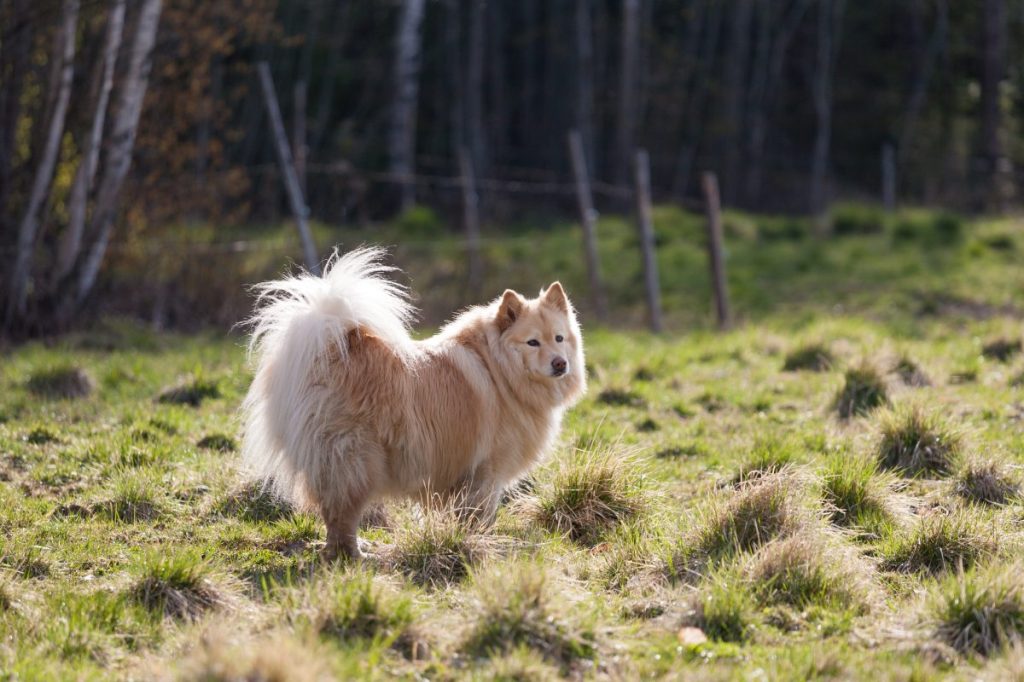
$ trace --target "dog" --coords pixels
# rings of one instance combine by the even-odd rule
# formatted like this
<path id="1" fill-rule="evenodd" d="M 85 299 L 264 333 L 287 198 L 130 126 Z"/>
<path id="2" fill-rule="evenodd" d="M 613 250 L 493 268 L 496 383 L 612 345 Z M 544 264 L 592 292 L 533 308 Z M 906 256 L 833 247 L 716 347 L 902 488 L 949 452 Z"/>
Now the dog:
<path id="1" fill-rule="evenodd" d="M 478 520 L 493 521 L 502 492 L 522 477 L 548 452 L 559 431 L 563 413 L 586 392 L 583 336 L 573 307 L 559 281 L 543 289 L 535 300 L 508 289 L 489 304 L 465 309 L 431 338 L 416 341 L 408 333 L 414 313 L 407 289 L 385 276 L 395 269 L 383 264 L 383 249 L 361 248 L 329 260 L 321 277 L 306 273 L 259 284 L 249 349 L 255 376 L 242 406 L 244 425 L 242 461 L 245 471 L 300 509 L 317 512 L 327 526 L 326 556 L 362 557 L 358 535 L 359 522 L 368 505 L 387 498 L 410 497 L 428 503 L 434 497 L 459 498 Z"/>

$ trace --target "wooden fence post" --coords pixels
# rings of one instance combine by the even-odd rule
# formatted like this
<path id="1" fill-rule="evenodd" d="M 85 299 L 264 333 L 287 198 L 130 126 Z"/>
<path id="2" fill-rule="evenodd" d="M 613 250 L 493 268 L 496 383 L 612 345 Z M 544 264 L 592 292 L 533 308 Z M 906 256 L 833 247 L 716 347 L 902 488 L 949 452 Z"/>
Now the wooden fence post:
<path id="1" fill-rule="evenodd" d="M 465 146 L 461 145 L 458 153 L 463 197 L 464 219 L 468 264 L 468 283 L 471 291 L 477 292 L 482 285 L 483 267 L 482 269 L 480 238 L 479 200 L 476 184 L 475 172 L 469 152 Z"/>
<path id="2" fill-rule="evenodd" d="M 886 211 L 891 212 L 895 209 L 896 199 L 896 166 L 895 151 L 892 143 L 886 142 L 883 146 L 881 155 L 882 187 L 883 204 Z"/>
<path id="3" fill-rule="evenodd" d="M 269 116 L 278 160 L 288 195 L 291 209 L 295 217 L 303 247 L 307 270 L 316 275 L 321 273 L 319 261 L 307 220 L 308 211 L 295 169 L 269 67 L 266 62 L 259 62 L 257 68 L 265 103 Z"/>
<path id="4" fill-rule="evenodd" d="M 717 177 L 714 173 L 705 172 L 702 177 L 702 185 L 705 198 L 707 222 L 709 258 L 718 325 L 719 329 L 728 329 L 731 325 L 731 318 L 725 270 L 722 225 L 719 193 Z"/>
<path id="5" fill-rule="evenodd" d="M 647 151 L 641 149 L 636 151 L 635 160 L 636 192 L 638 225 L 644 268 L 646 297 L 649 314 L 649 323 L 652 331 L 658 333 L 663 330 L 660 299 L 660 286 L 656 260 L 651 202 L 649 159 Z"/>
<path id="6" fill-rule="evenodd" d="M 596 212 L 593 206 L 587 163 L 584 153 L 581 136 L 578 130 L 571 130 L 568 136 L 570 154 L 575 180 L 578 205 L 583 233 L 585 253 L 592 302 L 598 319 L 602 321 L 607 320 L 607 309 L 604 289 L 600 274 L 600 268 L 596 237 Z"/>

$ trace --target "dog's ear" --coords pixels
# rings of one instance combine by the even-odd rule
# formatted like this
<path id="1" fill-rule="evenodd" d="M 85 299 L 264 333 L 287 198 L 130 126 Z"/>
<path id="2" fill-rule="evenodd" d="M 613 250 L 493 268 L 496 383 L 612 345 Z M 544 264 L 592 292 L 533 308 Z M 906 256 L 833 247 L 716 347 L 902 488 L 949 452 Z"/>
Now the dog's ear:
<path id="1" fill-rule="evenodd" d="M 543 294 L 542 300 L 545 304 L 550 305 L 564 312 L 568 312 L 569 308 L 569 301 L 560 282 L 556 281 L 549 286 Z"/>
<path id="2" fill-rule="evenodd" d="M 503 332 L 511 326 L 521 314 L 526 300 L 519 294 L 512 290 L 508 289 L 503 293 L 496 320 L 499 330 Z"/>

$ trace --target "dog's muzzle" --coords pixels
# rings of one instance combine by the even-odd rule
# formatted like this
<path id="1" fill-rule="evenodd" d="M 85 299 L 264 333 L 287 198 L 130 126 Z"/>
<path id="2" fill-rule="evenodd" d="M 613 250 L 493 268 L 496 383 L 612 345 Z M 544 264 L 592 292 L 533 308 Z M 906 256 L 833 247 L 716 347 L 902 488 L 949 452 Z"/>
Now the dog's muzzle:
<path id="1" fill-rule="evenodd" d="M 564 358 L 556 357 L 551 361 L 552 375 L 553 376 L 557 377 L 565 375 L 568 371 L 568 363 Z"/>

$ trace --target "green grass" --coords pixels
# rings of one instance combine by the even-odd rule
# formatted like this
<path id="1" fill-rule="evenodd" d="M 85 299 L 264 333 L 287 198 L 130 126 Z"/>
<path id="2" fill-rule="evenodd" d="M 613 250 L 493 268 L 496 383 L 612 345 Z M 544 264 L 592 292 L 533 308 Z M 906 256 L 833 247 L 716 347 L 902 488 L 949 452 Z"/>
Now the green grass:
<path id="1" fill-rule="evenodd" d="M 803 220 L 728 213 L 728 278 L 739 325 L 727 333 L 713 332 L 701 217 L 660 206 L 654 213 L 668 334 L 643 333 L 642 277 L 633 222 L 613 216 L 601 218 L 599 250 L 617 332 L 596 325 L 588 308 L 577 231 L 528 225 L 490 234 L 484 291 L 463 295 L 459 244 L 435 217 L 414 213 L 372 235 L 385 243 L 402 243 L 403 232 L 425 235 L 394 250 L 423 303 L 427 325 L 510 286 L 530 292 L 556 278 L 564 282 L 583 316 L 590 390 L 570 412 L 548 461 L 522 482 L 489 529 L 467 525 L 455 510 L 388 502 L 361 531 L 369 557 L 363 564 L 321 562 L 325 531 L 319 519 L 245 483 L 237 471 L 241 438 L 236 411 L 251 379 L 241 337 L 218 331 L 179 336 L 115 318 L 66 336 L 4 349 L 0 382 L 0 675 L 20 679 L 609 679 L 1008 679 L 1024 665 L 1015 641 L 1023 634 L 1019 557 L 1024 537 L 1022 498 L 1024 358 L 1014 349 L 1024 297 L 1021 224 L 1013 219 L 968 221 L 955 228 L 949 217 L 915 210 L 882 217 L 882 231 L 868 225 L 878 214 L 850 215 L 842 236 L 819 241 Z M 256 250 L 182 285 L 182 305 L 200 308 L 215 299 L 226 329 L 244 316 L 240 283 L 280 272 L 283 261 L 271 250 Z M 51 386 L 55 369 L 83 374 L 92 388 L 73 397 Z M 359 244 L 369 235 L 316 226 L 318 238 Z M 138 275 L 118 254 L 112 257 L 112 286 Z M 683 626 L 701 629 L 709 641 L 680 640 Z M 292 229 L 265 233 L 290 245 Z M 212 241 L 233 238 L 226 228 L 205 235 Z"/>

